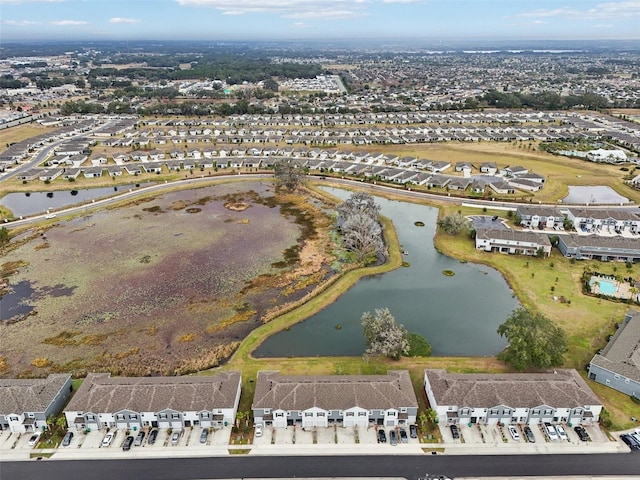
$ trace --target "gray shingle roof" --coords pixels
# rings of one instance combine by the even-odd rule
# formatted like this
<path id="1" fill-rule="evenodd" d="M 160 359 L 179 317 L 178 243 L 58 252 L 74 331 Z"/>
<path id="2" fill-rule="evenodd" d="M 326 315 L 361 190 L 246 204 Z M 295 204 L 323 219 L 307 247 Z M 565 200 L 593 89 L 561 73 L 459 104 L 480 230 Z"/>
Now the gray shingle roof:
<path id="1" fill-rule="evenodd" d="M 442 369 L 433 370 L 427 369 L 426 373 L 438 405 L 450 405 L 462 407 L 488 408 L 503 405 L 515 408 L 531 408 L 544 405 L 556 408 L 565 408 L 589 405 L 601 405 L 600 401 L 576 370 L 556 370 L 556 373 L 519 373 L 497 374 L 469 374 L 449 373 Z"/>
<path id="2" fill-rule="evenodd" d="M 600 353 L 595 355 L 591 361 L 591 364 L 599 366 L 612 372 L 617 373 L 635 381 L 640 381 L 640 311 L 630 310 L 626 313 L 630 318 L 620 326 L 606 346 Z"/>
<path id="3" fill-rule="evenodd" d="M 478 228 L 476 232 L 476 237 L 481 239 L 511 241 L 536 243 L 540 245 L 550 246 L 551 244 L 547 235 L 537 232 L 509 229 L 500 229 Z"/>
<path id="4" fill-rule="evenodd" d="M 315 407 L 327 410 L 336 409 L 348 409 L 356 406 L 366 409 L 384 409 L 404 407 L 417 407 L 417 401 L 409 375 L 407 371 L 391 371 L 386 375 L 341 375 L 319 376 L 282 376 L 272 371 L 258 372 L 253 408 L 264 408 L 288 410 L 304 410 Z"/>
<path id="5" fill-rule="evenodd" d="M 6 414 L 13 413 L 18 414 L 26 412 L 45 412 L 48 407 L 55 398 L 70 377 L 70 374 L 51 374 L 45 379 L 0 379 L 0 414 Z"/>
<path id="6" fill-rule="evenodd" d="M 220 408 L 233 408 L 241 379 L 241 372 L 222 372 L 214 376 L 152 377 L 110 377 L 109 373 L 89 374 L 65 409 L 67 411 L 78 411 L 100 413 L 110 413 L 126 410 L 137 412 L 156 412 L 167 409 L 185 412 L 209 410 Z"/>

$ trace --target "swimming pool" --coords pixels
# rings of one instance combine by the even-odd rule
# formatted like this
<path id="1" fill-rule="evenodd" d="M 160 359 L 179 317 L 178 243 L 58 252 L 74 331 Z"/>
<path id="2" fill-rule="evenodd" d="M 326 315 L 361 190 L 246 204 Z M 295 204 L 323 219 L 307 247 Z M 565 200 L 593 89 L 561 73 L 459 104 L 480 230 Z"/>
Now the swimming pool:
<path id="1" fill-rule="evenodd" d="M 593 291 L 594 285 L 597 281 L 599 288 L 599 293 L 605 295 L 611 296 L 615 296 L 616 292 L 617 292 L 617 288 L 615 283 L 609 280 L 602 278 L 592 277 L 589 282 L 592 291 Z"/>

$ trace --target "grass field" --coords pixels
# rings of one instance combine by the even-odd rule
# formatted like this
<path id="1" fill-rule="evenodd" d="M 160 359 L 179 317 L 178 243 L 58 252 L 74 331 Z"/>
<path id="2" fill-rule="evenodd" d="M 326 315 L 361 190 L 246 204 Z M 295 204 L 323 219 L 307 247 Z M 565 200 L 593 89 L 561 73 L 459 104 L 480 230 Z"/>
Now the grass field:
<path id="1" fill-rule="evenodd" d="M 4 151 L 11 143 L 22 141 L 35 136 L 55 130 L 58 127 L 45 127 L 38 124 L 30 123 L 29 124 L 25 124 L 15 127 L 0 130 L 0 152 Z"/>

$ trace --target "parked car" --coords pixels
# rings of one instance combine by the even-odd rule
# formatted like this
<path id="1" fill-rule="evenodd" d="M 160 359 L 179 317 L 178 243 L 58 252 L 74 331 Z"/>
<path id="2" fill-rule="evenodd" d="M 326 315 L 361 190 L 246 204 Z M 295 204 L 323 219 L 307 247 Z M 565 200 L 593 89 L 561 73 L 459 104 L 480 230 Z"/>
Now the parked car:
<path id="1" fill-rule="evenodd" d="M 200 437 L 200 443 L 206 443 L 208 438 L 209 433 L 209 429 L 207 428 L 203 428 Z"/>
<path id="2" fill-rule="evenodd" d="M 516 427 L 512 425 L 510 425 L 509 427 L 508 425 L 508 430 L 513 440 L 518 441 L 520 440 L 520 435 Z"/>
<path id="3" fill-rule="evenodd" d="M 263 428 L 262 424 L 256 424 L 255 427 L 255 437 L 261 437 L 263 433 Z"/>
<path id="4" fill-rule="evenodd" d="M 36 432 L 29 438 L 28 443 L 29 446 L 34 446 L 37 444 L 40 437 L 40 433 L 38 432 Z"/>
<path id="5" fill-rule="evenodd" d="M 562 425 L 556 425 L 555 428 L 560 439 L 560 440 L 567 441 L 568 439 L 568 437 Z"/>
<path id="6" fill-rule="evenodd" d="M 156 428 L 149 433 L 148 442 L 147 440 L 148 445 L 153 445 L 157 439 L 158 431 Z"/>
<path id="7" fill-rule="evenodd" d="M 640 450 L 640 445 L 632 436 L 627 434 L 624 434 L 620 436 L 620 437 L 623 442 L 628 445 L 631 450 Z"/>
<path id="8" fill-rule="evenodd" d="M 390 443 L 392 446 L 396 446 L 397 444 L 397 438 L 396 433 L 394 430 L 390 430 L 389 435 Z"/>
<path id="9" fill-rule="evenodd" d="M 453 424 L 449 426 L 451 427 L 450 428 L 453 439 L 458 439 L 460 438 L 459 431 L 457 425 Z"/>
<path id="10" fill-rule="evenodd" d="M 415 425 L 410 425 L 409 429 L 410 431 L 410 437 L 413 438 L 417 438 L 417 426 Z"/>
<path id="11" fill-rule="evenodd" d="M 556 429 L 550 423 L 546 422 L 545 422 L 544 426 L 545 428 L 545 432 L 547 435 L 550 441 L 554 441 L 558 440 L 558 437 Z"/>
<path id="12" fill-rule="evenodd" d="M 123 451 L 127 451 L 130 450 L 132 445 L 134 441 L 134 437 L 132 436 L 128 436 L 125 440 L 123 444 L 122 449 Z"/>
<path id="13" fill-rule="evenodd" d="M 70 444 L 74 435 L 73 436 L 73 432 L 67 432 L 63 438 L 62 442 L 62 446 L 64 447 L 68 447 Z"/>
<path id="14" fill-rule="evenodd" d="M 137 435 L 134 442 L 134 446 L 141 446 L 143 442 L 145 436 L 145 432 L 144 431 L 140 431 Z"/>
<path id="15" fill-rule="evenodd" d="M 385 431 L 383 429 L 379 429 L 378 432 L 378 443 L 386 443 L 387 440 Z"/>
<path id="16" fill-rule="evenodd" d="M 405 429 L 404 428 L 400 428 L 399 431 L 399 435 L 402 443 L 408 443 L 408 437 Z"/>
<path id="17" fill-rule="evenodd" d="M 525 436 L 528 442 L 533 443 L 535 443 L 535 437 L 532 430 L 529 426 L 525 426 L 523 429 Z"/>
<path id="18" fill-rule="evenodd" d="M 579 426 L 574 427 L 574 430 L 579 437 L 581 441 L 589 441 L 590 439 L 589 435 L 583 427 L 578 425 Z"/>
<path id="19" fill-rule="evenodd" d="M 181 431 L 178 430 L 173 432 L 171 438 L 171 444 L 173 445 L 177 445 L 179 442 L 181 434 Z"/>
<path id="20" fill-rule="evenodd" d="M 102 441 L 102 447 L 109 447 L 113 441 L 114 435 L 112 432 L 106 434 Z"/>

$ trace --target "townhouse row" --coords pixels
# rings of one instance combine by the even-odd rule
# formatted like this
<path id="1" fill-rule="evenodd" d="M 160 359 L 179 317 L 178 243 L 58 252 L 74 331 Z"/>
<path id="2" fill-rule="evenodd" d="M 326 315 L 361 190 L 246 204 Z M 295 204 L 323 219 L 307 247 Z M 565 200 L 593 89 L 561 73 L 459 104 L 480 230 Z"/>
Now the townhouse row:
<path id="1" fill-rule="evenodd" d="M 186 428 L 193 426 L 220 427 L 234 425 L 241 395 L 241 373 L 230 371 L 211 376 L 161 377 L 113 377 L 105 373 L 89 374 L 73 396 L 70 375 L 54 374 L 45 379 L 0 379 L 0 429 L 22 433 L 40 431 L 46 428 L 47 419 L 63 411 L 69 429 L 77 431 L 105 429 Z M 393 370 L 384 375 L 343 375 L 309 376 L 282 375 L 274 371 L 260 371 L 257 376 L 252 406 L 254 422 L 277 428 L 296 426 L 303 428 L 322 428 L 334 425 L 348 428 L 378 426 L 391 427 L 414 425 L 418 419 L 418 401 L 409 373 L 403 370 Z M 535 423 L 545 421 L 565 422 L 575 424 L 597 422 L 602 408 L 598 399 L 575 370 L 560 370 L 544 374 L 456 374 L 427 369 L 424 373 L 424 392 L 440 423 Z"/>

